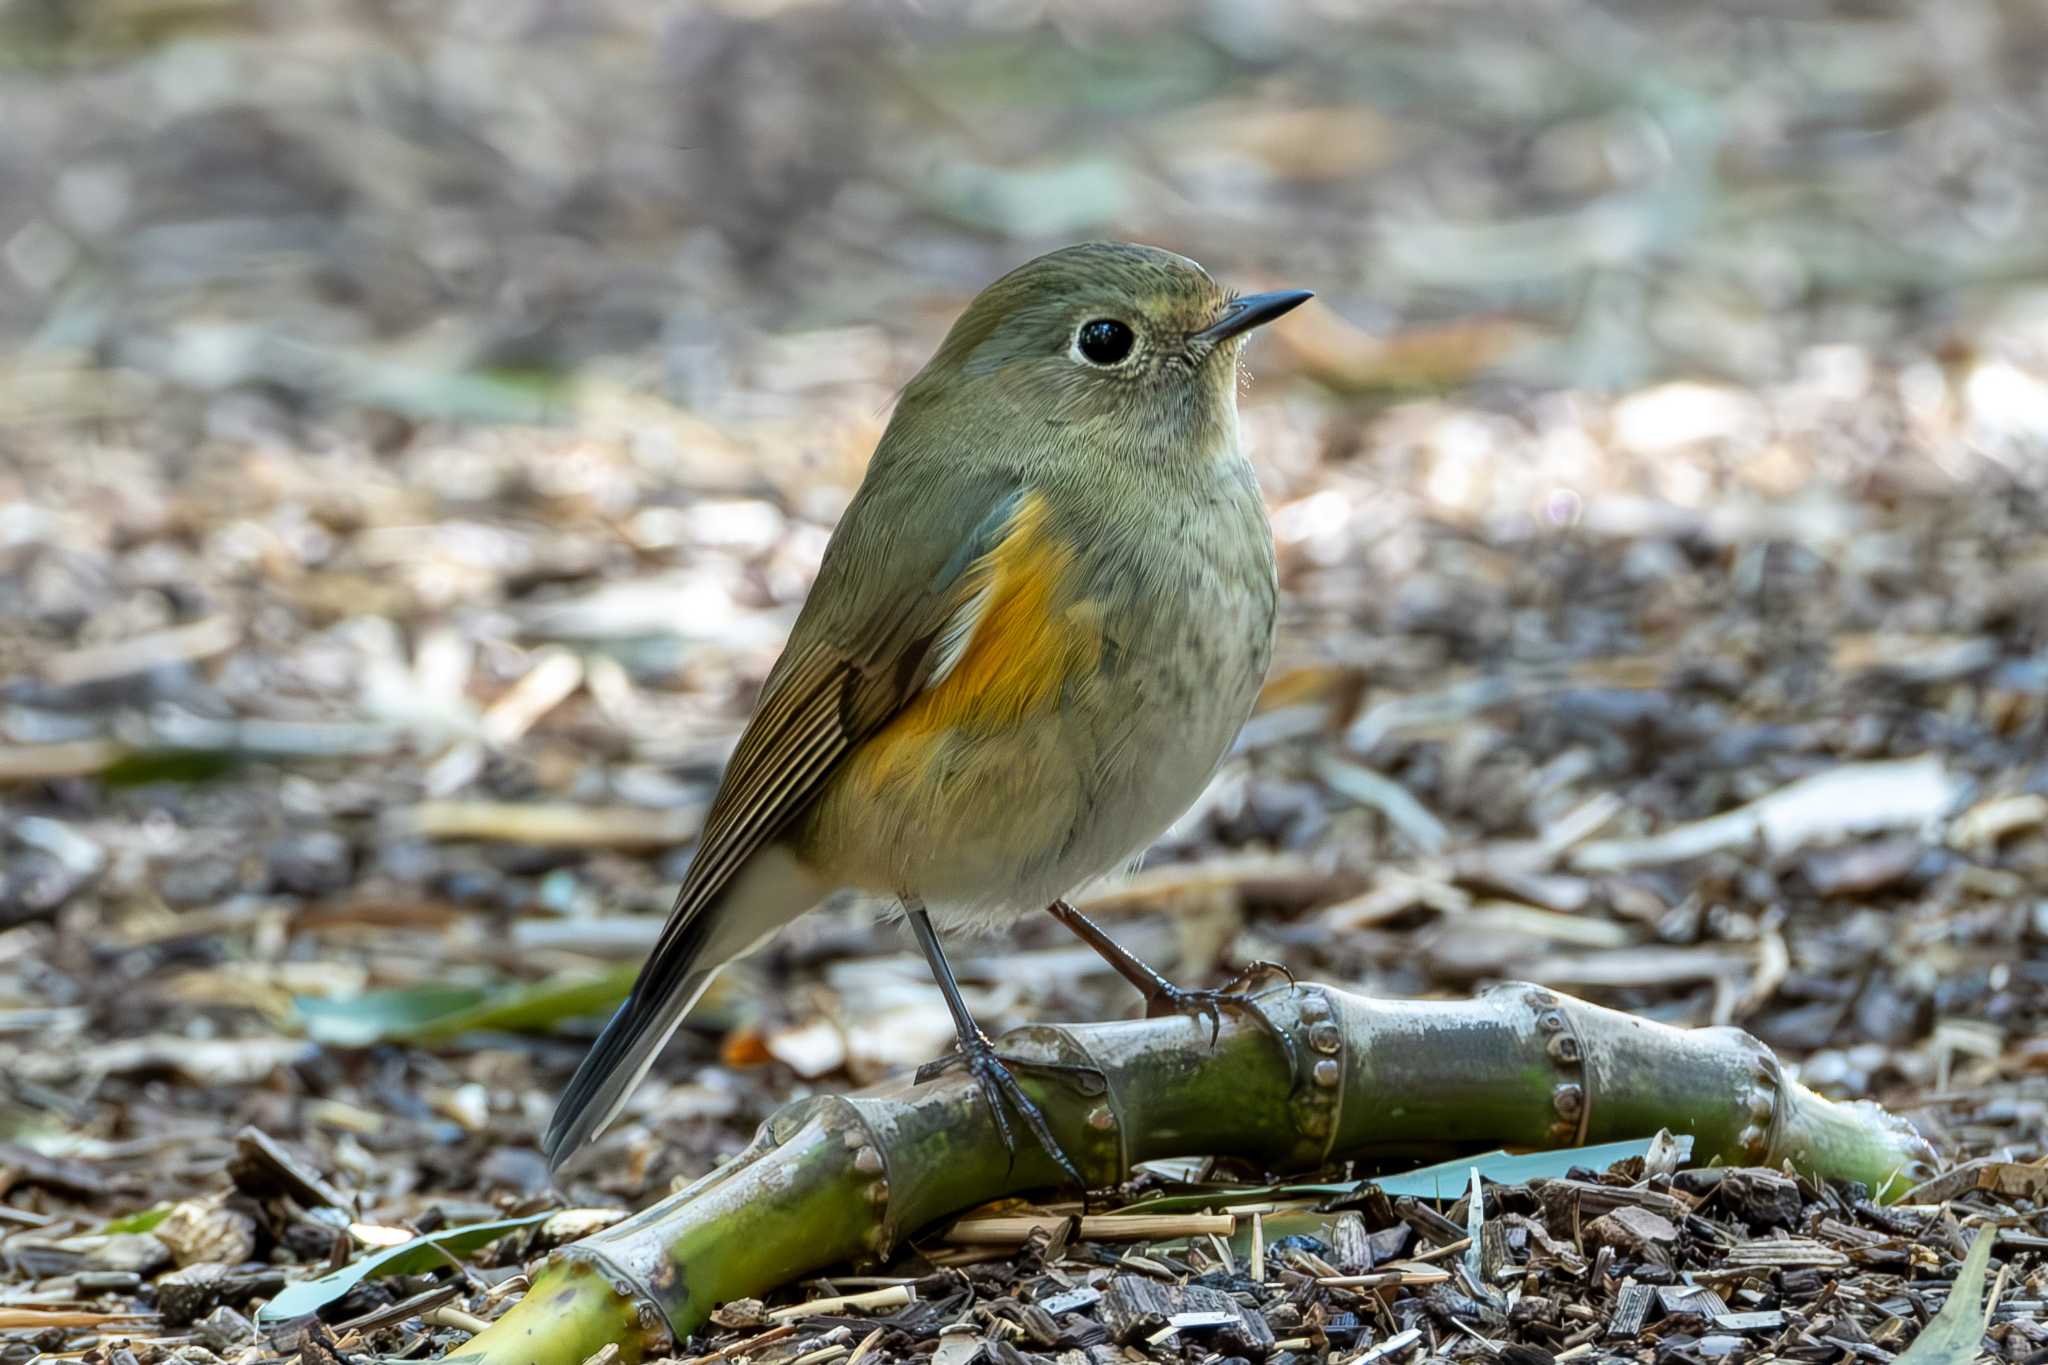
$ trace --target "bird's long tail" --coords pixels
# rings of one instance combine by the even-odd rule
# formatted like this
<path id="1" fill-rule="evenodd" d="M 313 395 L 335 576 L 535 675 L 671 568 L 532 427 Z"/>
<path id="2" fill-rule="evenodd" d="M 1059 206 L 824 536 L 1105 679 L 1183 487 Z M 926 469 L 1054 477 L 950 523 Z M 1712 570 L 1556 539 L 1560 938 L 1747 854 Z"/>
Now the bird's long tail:
<path id="1" fill-rule="evenodd" d="M 773 844 L 757 853 L 717 899 L 668 927 L 629 994 L 583 1060 L 557 1104 L 541 1147 L 551 1170 L 557 1170 L 609 1126 L 717 971 L 732 959 L 745 954 L 817 903 L 824 889 L 786 849 Z"/>

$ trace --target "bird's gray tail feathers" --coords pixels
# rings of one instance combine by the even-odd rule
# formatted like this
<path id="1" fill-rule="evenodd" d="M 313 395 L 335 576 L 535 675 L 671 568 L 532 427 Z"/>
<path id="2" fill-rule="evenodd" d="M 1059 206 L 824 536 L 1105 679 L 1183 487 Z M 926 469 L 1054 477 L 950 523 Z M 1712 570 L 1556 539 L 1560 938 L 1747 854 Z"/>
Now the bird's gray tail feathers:
<path id="1" fill-rule="evenodd" d="M 645 977 L 611 1018 L 558 1101 L 541 1147 L 552 1172 L 609 1127 L 718 968 L 689 971 L 663 999 L 642 999 Z"/>
<path id="2" fill-rule="evenodd" d="M 772 845 L 759 851 L 710 903 L 695 907 L 680 903 L 630 993 L 584 1059 L 558 1102 L 541 1147 L 553 1172 L 604 1131 L 613 1120 L 720 967 L 757 946 L 818 902 L 824 889 L 784 846 Z"/>

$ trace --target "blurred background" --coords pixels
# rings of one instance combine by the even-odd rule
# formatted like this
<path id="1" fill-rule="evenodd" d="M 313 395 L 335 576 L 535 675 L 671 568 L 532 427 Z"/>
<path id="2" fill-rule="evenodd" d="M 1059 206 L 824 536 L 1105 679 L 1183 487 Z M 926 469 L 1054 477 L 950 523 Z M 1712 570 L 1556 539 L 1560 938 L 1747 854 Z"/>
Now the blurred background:
<path id="1" fill-rule="evenodd" d="M 1750 1028 L 1821 1089 L 1900 1105 L 1950 1154 L 2040 1149 L 2048 1086 L 2048 20 L 2028 3 L 1781 0 L 1770 4 L 779 3 L 775 0 L 3 0 L 0 50 L 0 1193 L 26 1233 L 213 1188 L 243 1124 L 293 1142 L 389 1219 L 469 1204 L 520 1211 L 550 1198 L 534 1139 L 560 1085 L 653 938 L 719 770 L 900 388 L 976 289 L 1030 255 L 1080 238 L 1135 238 L 1191 254 L 1236 288 L 1310 286 L 1319 298 L 1252 345 L 1242 409 L 1279 536 L 1285 607 L 1274 677 L 1237 755 L 1140 874 L 1090 899 L 1137 950 L 1193 982 L 1257 956 L 1369 992 L 1454 994 L 1521 977 L 1672 1021 Z M 868 1083 L 944 1051 L 951 1025 L 908 943 L 853 910 L 828 911 L 725 978 L 574 1189 L 632 1202 L 703 1168 L 791 1095 Z M 984 1021 L 1115 1017 L 1136 1002 L 1051 922 L 956 950 Z"/>

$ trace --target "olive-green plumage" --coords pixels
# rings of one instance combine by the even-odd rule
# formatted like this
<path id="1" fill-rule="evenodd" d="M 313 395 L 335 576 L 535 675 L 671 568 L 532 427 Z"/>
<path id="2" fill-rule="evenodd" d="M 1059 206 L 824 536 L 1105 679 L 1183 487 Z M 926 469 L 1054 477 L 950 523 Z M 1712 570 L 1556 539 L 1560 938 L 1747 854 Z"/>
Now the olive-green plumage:
<path id="1" fill-rule="evenodd" d="M 1035 910 L 1138 855 L 1200 792 L 1248 713 L 1269 659 L 1277 593 L 1271 537 L 1251 466 L 1239 447 L 1235 395 L 1241 334 L 1306 299 L 1300 292 L 1232 299 L 1196 263 L 1153 247 L 1102 243 L 1066 248 L 1023 265 L 979 294 L 902 397 L 727 770 L 669 922 L 637 985 L 565 1093 L 545 1145 L 557 1165 L 608 1123 L 711 974 L 840 887 L 856 887 L 951 922 L 1004 920 Z M 970 1025 L 941 971 L 967 1047 Z"/>

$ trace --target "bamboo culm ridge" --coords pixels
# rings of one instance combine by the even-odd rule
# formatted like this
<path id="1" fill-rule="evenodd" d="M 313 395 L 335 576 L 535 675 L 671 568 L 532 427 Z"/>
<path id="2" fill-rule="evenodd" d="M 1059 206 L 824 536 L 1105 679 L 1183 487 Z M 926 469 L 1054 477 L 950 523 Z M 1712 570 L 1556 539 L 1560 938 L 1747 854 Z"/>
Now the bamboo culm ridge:
<path id="1" fill-rule="evenodd" d="M 1692 1135 L 1695 1164 L 1790 1165 L 1814 1177 L 1862 1181 L 1884 1196 L 1927 1167 L 1933 1153 L 1907 1123 L 1866 1102 L 1833 1103 L 1787 1077 L 1771 1051 L 1737 1028 L 1681 1029 L 1590 1004 L 1531 984 L 1507 983 L 1468 1001 L 1384 1001 L 1305 981 L 1262 991 L 1226 1015 L 1213 1043 L 1208 1020 L 1181 1016 L 1081 1025 L 1028 1025 L 998 1039 L 1004 1055 L 1056 1065 L 1018 1073 L 1092 1188 L 1116 1185 L 1141 1161 L 1180 1156 L 1235 1157 L 1278 1171 L 1308 1171 L 1338 1162 L 1496 1147 L 1546 1149 L 1650 1136 L 1661 1128 Z M 468 1365 L 574 1365 L 613 1342 L 624 1365 L 671 1353 L 722 1302 L 758 1294 L 837 1262 L 884 1262 L 904 1239 L 943 1217 L 1002 1196 L 1058 1183 L 1052 1160 L 1031 1145 L 1007 1152 L 972 1082 L 956 1070 L 928 1082 L 801 1100 L 771 1115 L 744 1153 L 632 1218 L 553 1254 L 524 1298 L 449 1360 Z"/>

